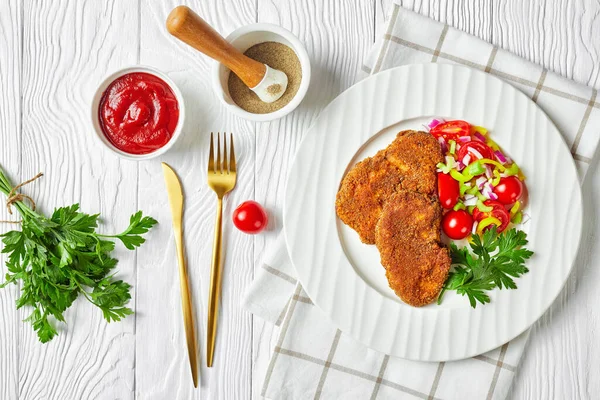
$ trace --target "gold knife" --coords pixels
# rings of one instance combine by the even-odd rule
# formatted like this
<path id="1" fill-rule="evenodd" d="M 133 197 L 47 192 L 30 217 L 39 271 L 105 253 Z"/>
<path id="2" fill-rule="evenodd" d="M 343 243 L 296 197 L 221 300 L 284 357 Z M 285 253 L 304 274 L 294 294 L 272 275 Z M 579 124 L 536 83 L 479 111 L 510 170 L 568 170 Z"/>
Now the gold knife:
<path id="1" fill-rule="evenodd" d="M 183 191 L 179 180 L 174 170 L 167 163 L 162 163 L 163 171 L 168 195 L 172 214 L 172 222 L 178 258 L 180 282 L 183 316 L 185 328 L 188 353 L 194 387 L 197 388 L 198 380 L 198 373 L 197 346 L 194 321 L 192 307 L 192 299 L 188 280 L 186 264 L 184 256 L 182 220 L 183 212 Z"/>

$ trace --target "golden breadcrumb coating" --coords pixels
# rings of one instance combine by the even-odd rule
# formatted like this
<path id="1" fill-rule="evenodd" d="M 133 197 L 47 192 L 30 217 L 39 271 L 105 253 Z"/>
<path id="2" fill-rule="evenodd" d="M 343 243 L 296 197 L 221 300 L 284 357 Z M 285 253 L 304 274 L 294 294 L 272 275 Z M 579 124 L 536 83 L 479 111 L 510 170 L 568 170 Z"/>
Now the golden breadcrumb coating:
<path id="1" fill-rule="evenodd" d="M 437 197 L 409 191 L 400 191 L 392 196 L 385 205 L 376 229 L 376 244 L 381 256 L 381 262 L 386 270 L 386 276 L 390 286 L 403 301 L 414 306 L 422 306 L 430 303 L 437 298 L 447 277 L 451 264 L 451 258 L 448 250 L 440 241 L 440 227 L 442 211 Z"/>
<path id="2" fill-rule="evenodd" d="M 433 136 L 425 132 L 409 130 L 400 132 L 395 139 L 387 148 L 380 151 L 373 157 L 369 157 L 358 163 L 348 172 L 342 181 L 336 200 L 336 211 L 339 218 L 358 233 L 363 242 L 369 244 L 375 244 L 375 227 L 386 201 L 396 192 L 401 189 L 415 191 L 433 196 L 436 192 L 437 179 L 436 174 L 436 164 L 443 161 L 439 143 Z"/>
<path id="3" fill-rule="evenodd" d="M 436 165 L 444 160 L 438 141 L 429 133 L 409 130 L 400 132 L 392 143 L 386 148 L 356 164 L 343 178 L 336 200 L 336 211 L 339 218 L 358 233 L 364 243 L 377 244 L 390 286 L 403 301 L 414 306 L 423 306 L 436 299 L 448 274 L 451 263 L 449 252 L 440 242 L 440 228 L 442 212 L 437 195 Z"/>

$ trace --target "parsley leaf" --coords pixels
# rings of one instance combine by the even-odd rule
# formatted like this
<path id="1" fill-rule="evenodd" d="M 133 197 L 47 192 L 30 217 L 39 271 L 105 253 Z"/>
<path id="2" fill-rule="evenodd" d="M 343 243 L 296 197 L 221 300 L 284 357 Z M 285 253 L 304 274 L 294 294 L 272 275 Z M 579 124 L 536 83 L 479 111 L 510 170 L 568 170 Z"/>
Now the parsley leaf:
<path id="1" fill-rule="evenodd" d="M 103 316 L 108 322 L 121 320 L 134 312 L 126 306 L 130 299 L 130 284 L 112 278 L 118 261 L 110 255 L 115 247 L 114 240 L 119 240 L 131 251 L 146 241 L 142 236 L 158 222 L 152 218 L 143 216 L 141 210 L 131 216 L 129 226 L 123 233 L 116 235 L 105 235 L 97 233 L 99 215 L 80 212 L 78 204 L 56 209 L 50 218 L 38 213 L 21 201 L 13 204 L 22 216 L 21 231 L 10 231 L 0 236 L 4 245 L 2 252 L 8 254 L 6 263 L 8 272 L 4 283 L 0 283 L 0 289 L 11 283 L 21 283 L 21 295 L 16 301 L 16 308 L 31 307 L 33 312 L 24 320 L 31 324 L 41 342 L 48 342 L 57 335 L 56 322 L 65 322 L 63 314 L 81 294 L 102 311 Z M 12 186 L 0 168 L 0 191 L 8 195 Z"/>
<path id="2" fill-rule="evenodd" d="M 513 278 L 518 278 L 529 271 L 524 262 L 532 256 L 533 252 L 524 248 L 527 243 L 526 235 L 523 231 L 512 229 L 499 234 L 494 226 L 492 229 L 486 230 L 481 237 L 475 234 L 470 237 L 470 252 L 467 247 L 459 248 L 452 242 L 450 247 L 453 269 L 449 274 L 438 298 L 438 304 L 441 304 L 443 296 L 447 290 L 454 290 L 459 294 L 467 297 L 471 305 L 474 309 L 478 303 L 485 304 L 490 302 L 490 297 L 486 292 L 496 288 L 503 289 L 516 289 L 517 286 Z"/>
<path id="3" fill-rule="evenodd" d="M 116 238 L 120 240 L 127 249 L 133 250 L 145 242 L 145 239 L 140 235 L 147 233 L 152 226 L 158 222 L 150 217 L 143 217 L 141 211 L 138 211 L 137 213 L 131 216 L 129 226 L 122 234 L 109 236 L 99 235 L 105 237 Z"/>

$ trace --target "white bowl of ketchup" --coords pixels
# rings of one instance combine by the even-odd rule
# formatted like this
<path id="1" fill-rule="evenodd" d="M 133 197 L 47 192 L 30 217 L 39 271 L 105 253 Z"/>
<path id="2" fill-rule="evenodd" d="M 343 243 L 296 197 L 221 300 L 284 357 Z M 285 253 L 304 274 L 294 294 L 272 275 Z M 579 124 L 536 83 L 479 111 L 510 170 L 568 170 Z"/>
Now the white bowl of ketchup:
<path id="1" fill-rule="evenodd" d="M 139 161 L 154 158 L 168 151 L 180 136 L 184 124 L 185 112 L 183 96 L 173 81 L 165 74 L 153 68 L 145 66 L 132 66 L 117 71 L 107 76 L 101 83 L 95 93 L 91 107 L 92 124 L 97 137 L 104 146 L 122 158 Z"/>

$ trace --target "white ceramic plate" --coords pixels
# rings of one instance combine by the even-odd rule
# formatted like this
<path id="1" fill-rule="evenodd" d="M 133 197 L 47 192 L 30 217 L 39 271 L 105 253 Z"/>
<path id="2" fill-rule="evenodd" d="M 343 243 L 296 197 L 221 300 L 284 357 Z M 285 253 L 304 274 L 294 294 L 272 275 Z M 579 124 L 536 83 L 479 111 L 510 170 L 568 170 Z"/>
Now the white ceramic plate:
<path id="1" fill-rule="evenodd" d="M 566 281 L 575 259 L 581 234 L 582 218 L 581 193 L 575 166 L 569 151 L 559 132 L 546 115 L 525 95 L 499 79 L 469 68 L 440 64 L 408 65 L 382 72 L 357 84 L 342 94 L 323 111 L 307 134 L 298 151 L 288 180 L 284 210 L 284 227 L 288 249 L 302 285 L 315 304 L 343 331 L 369 347 L 391 355 L 413 360 L 442 361 L 466 358 L 494 349 L 517 336 L 533 324 L 554 301 Z M 530 272 L 517 280 L 518 290 L 494 290 L 491 294 L 492 303 L 471 308 L 466 297 L 447 292 L 442 304 L 416 308 L 403 303 L 388 286 L 377 248 L 361 243 L 356 233 L 341 222 L 335 215 L 335 197 L 344 173 L 357 162 L 387 146 L 401 129 L 419 129 L 434 116 L 449 119 L 462 119 L 489 129 L 494 140 L 519 164 L 527 178 L 529 197 L 528 213 L 532 218 L 524 227 L 535 255 L 527 264 Z"/>

